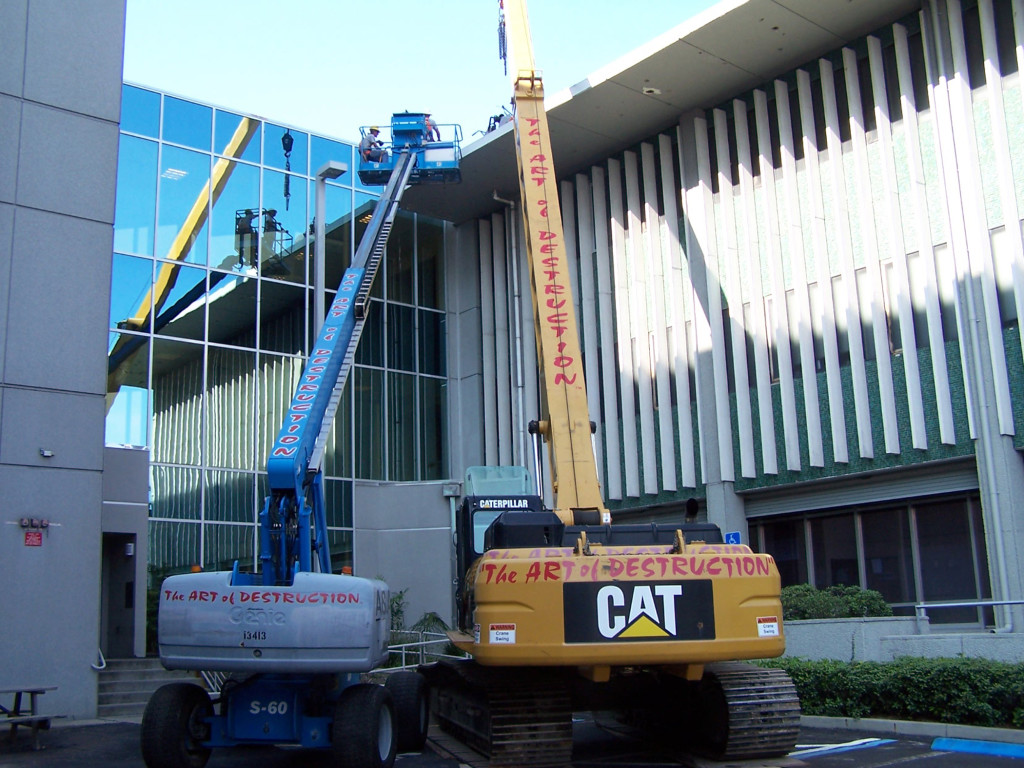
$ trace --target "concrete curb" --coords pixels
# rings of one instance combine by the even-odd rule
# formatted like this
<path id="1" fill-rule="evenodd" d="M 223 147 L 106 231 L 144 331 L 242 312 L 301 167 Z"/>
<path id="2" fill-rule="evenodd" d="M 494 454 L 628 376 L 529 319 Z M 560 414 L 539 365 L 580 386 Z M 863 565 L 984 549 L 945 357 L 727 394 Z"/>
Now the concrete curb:
<path id="1" fill-rule="evenodd" d="M 801 715 L 801 726 L 811 728 L 832 728 L 852 730 L 881 734 L 931 738 L 952 738 L 968 740 L 1016 744 L 1024 744 L 1024 730 L 927 722 L 892 720 L 869 718 L 850 718 Z"/>

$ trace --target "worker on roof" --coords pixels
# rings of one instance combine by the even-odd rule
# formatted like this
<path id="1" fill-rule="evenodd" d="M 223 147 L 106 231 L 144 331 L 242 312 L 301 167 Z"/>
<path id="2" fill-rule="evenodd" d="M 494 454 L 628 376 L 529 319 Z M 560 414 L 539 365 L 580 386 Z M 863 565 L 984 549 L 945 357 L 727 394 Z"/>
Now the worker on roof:
<path id="1" fill-rule="evenodd" d="M 382 142 L 378 138 L 380 131 L 379 126 L 371 126 L 363 136 L 359 146 L 359 151 L 360 155 L 364 161 L 381 162 L 387 162 L 387 153 Z"/>
<path id="2" fill-rule="evenodd" d="M 437 124 L 431 117 L 431 113 L 425 113 L 426 135 L 426 139 L 428 142 L 441 140 L 440 133 Z"/>

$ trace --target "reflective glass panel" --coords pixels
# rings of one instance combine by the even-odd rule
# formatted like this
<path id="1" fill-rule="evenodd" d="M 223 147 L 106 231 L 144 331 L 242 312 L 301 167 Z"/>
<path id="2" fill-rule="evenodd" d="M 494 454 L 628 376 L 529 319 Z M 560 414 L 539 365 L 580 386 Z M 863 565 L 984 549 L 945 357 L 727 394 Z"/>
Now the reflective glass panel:
<path id="1" fill-rule="evenodd" d="M 119 145 L 116 202 L 114 228 L 114 250 L 153 256 L 158 166 L 158 144 L 154 142 L 121 134 Z"/>
<path id="2" fill-rule="evenodd" d="M 108 364 L 107 391 L 108 406 L 105 425 L 105 444 L 120 446 L 149 446 L 148 430 L 150 417 L 150 393 L 148 387 L 149 357 L 149 343 L 145 336 L 133 336 L 111 333 L 111 344 L 118 353 L 116 357 L 112 356 Z"/>
<path id="3" fill-rule="evenodd" d="M 804 523 L 802 519 L 765 522 L 763 527 L 765 547 L 765 552 L 773 557 L 779 570 L 783 587 L 808 582 Z"/>
<path id="4" fill-rule="evenodd" d="M 206 479 L 204 520 L 225 522 L 256 523 L 258 513 L 256 505 L 255 486 L 255 474 L 251 473 L 210 470 L 204 473 Z"/>
<path id="5" fill-rule="evenodd" d="M 254 352 L 210 346 L 207 353 L 206 439 L 205 463 L 211 466 L 251 470 L 255 468 L 255 423 L 256 397 Z"/>
<path id="6" fill-rule="evenodd" d="M 351 415 L 353 384 L 351 373 L 342 395 L 326 445 L 323 467 L 324 474 L 333 477 L 352 477 L 351 427 L 352 422 Z"/>
<path id="7" fill-rule="evenodd" d="M 356 478 L 384 480 L 384 422 L 383 371 L 356 366 L 349 384 L 354 384 L 355 410 L 355 474 Z"/>
<path id="8" fill-rule="evenodd" d="M 257 298 L 257 279 L 242 275 L 217 272 L 210 272 L 209 309 L 209 341 L 236 346 L 254 347 Z"/>
<path id="9" fill-rule="evenodd" d="M 412 307 L 387 304 L 387 360 L 389 368 L 412 372 L 416 371 L 415 326 L 416 310 Z"/>
<path id="10" fill-rule="evenodd" d="M 351 145 L 313 135 L 310 139 L 310 166 L 309 175 L 315 177 L 316 173 L 329 161 L 341 162 L 348 166 L 349 171 L 337 179 L 339 183 L 351 186 L 355 181 L 355 168 L 352 163 L 353 149 Z M 283 165 L 268 162 L 267 165 L 272 165 L 279 168 Z"/>
<path id="11" fill-rule="evenodd" d="M 259 354 L 259 383 L 260 393 L 256 403 L 256 427 L 258 435 L 258 454 L 256 462 L 257 470 L 265 468 L 269 453 L 281 427 L 284 423 L 286 414 L 303 368 L 304 362 L 301 358 L 267 354 Z"/>
<path id="12" fill-rule="evenodd" d="M 445 313 L 419 310 L 419 341 L 420 373 L 442 376 L 446 373 Z"/>
<path id="13" fill-rule="evenodd" d="M 123 84 L 122 91 L 121 111 L 120 124 L 121 130 L 155 138 L 159 138 L 160 102 L 160 94 L 155 92 Z"/>
<path id="14" fill-rule="evenodd" d="M 256 536 L 256 528 L 251 525 L 204 524 L 203 565 L 205 571 L 231 571 L 237 561 L 240 569 L 246 571 L 252 570 L 254 560 Z"/>
<path id="15" fill-rule="evenodd" d="M 328 527 L 352 527 L 352 482 L 347 480 L 324 480 L 325 505 L 327 522 Z"/>
<path id="16" fill-rule="evenodd" d="M 268 277 L 302 283 L 305 279 L 305 253 L 306 233 L 309 222 L 306 213 L 306 190 L 303 178 L 274 171 L 263 171 L 263 209 L 260 224 L 260 251 L 261 273 Z"/>
<path id="17" fill-rule="evenodd" d="M 914 506 L 918 539 L 923 600 L 930 601 L 975 600 L 979 598 L 969 519 L 965 499 L 958 498 Z M 952 609 L 930 609 L 928 613 L 933 623 L 967 623 L 978 621 L 978 611 L 974 608 L 956 608 Z"/>
<path id="18" fill-rule="evenodd" d="M 200 524 L 196 522 L 170 522 L 150 521 L 148 528 L 148 585 L 150 589 L 158 589 L 165 578 L 171 575 L 190 572 L 193 565 L 200 565 Z"/>
<path id="19" fill-rule="evenodd" d="M 158 262 L 154 301 L 156 302 L 154 332 L 164 335 L 202 341 L 205 329 L 206 269 L 170 262 Z"/>
<path id="20" fill-rule="evenodd" d="M 294 173 L 305 175 L 311 175 L 308 169 L 308 151 L 307 146 L 308 134 L 266 122 L 265 127 L 264 154 L 264 165 L 283 170 L 287 169 Z M 287 133 L 291 138 L 291 152 L 286 156 L 285 137 Z"/>
<path id="21" fill-rule="evenodd" d="M 408 374 L 388 373 L 388 417 L 389 431 L 387 448 L 389 465 L 389 481 L 411 481 L 417 479 L 416 432 L 416 377 Z"/>
<path id="22" fill-rule="evenodd" d="M 207 249 L 206 237 L 207 233 L 206 216 L 201 213 L 210 203 L 207 187 L 210 178 L 210 156 L 192 151 L 164 146 L 161 162 L 157 243 L 156 255 L 167 259 L 205 264 Z M 197 215 L 189 216 L 194 210 Z"/>
<path id="23" fill-rule="evenodd" d="M 422 471 L 418 480 L 439 480 L 449 477 L 446 424 L 447 424 L 447 380 L 421 377 L 419 381 L 421 393 L 420 400 L 420 453 L 422 465 Z"/>
<path id="24" fill-rule="evenodd" d="M 151 517 L 155 519 L 175 519 L 196 520 L 200 519 L 200 471 L 194 468 L 178 467 L 155 464 L 151 466 L 152 487 L 152 506 Z"/>
<path id="25" fill-rule="evenodd" d="M 417 220 L 418 249 L 417 253 L 418 273 L 418 300 L 420 305 L 436 309 L 445 309 L 444 235 L 443 222 L 421 216 Z"/>
<path id="26" fill-rule="evenodd" d="M 333 573 L 341 573 L 344 567 L 353 568 L 353 554 L 352 531 L 346 530 L 328 529 L 328 539 L 331 556 L 331 565 Z"/>
<path id="27" fill-rule="evenodd" d="M 352 249 L 351 245 L 352 229 L 352 191 L 347 189 L 330 184 L 325 184 L 325 289 L 335 291 L 340 284 L 344 271 L 352 263 Z M 312 283 L 314 270 L 311 265 L 309 278 Z"/>
<path id="28" fill-rule="evenodd" d="M 378 198 L 359 192 L 354 192 L 355 206 L 356 206 L 354 215 L 355 223 L 355 251 L 357 254 L 368 223 L 372 217 Z M 384 284 L 386 280 L 386 263 L 382 265 L 373 286 L 370 295 L 375 298 L 384 298 Z M 371 244 L 367 243 L 366 248 Z"/>
<path id="29" fill-rule="evenodd" d="M 392 228 L 388 242 L 386 262 L 387 266 L 387 296 L 389 300 L 412 304 L 415 300 L 414 288 L 415 244 L 414 218 L 411 213 L 399 212 Z"/>
<path id="30" fill-rule="evenodd" d="M 863 512 L 861 516 L 865 564 L 866 587 L 881 593 L 888 603 L 908 602 L 915 600 L 913 559 L 908 514 L 906 507 Z"/>
<path id="31" fill-rule="evenodd" d="M 208 152 L 211 150 L 212 125 L 212 108 L 169 96 L 165 96 L 163 118 L 163 140 Z"/>
<path id="32" fill-rule="evenodd" d="M 369 310 L 357 350 L 356 357 L 357 362 L 366 365 L 384 367 L 384 302 L 377 300 L 371 300 Z"/>
<path id="33" fill-rule="evenodd" d="M 199 345 L 155 336 L 153 343 L 152 381 L 153 395 L 153 461 L 180 464 L 198 465 L 200 458 L 199 448 L 201 435 L 203 379 L 203 347 Z M 197 489 L 199 480 L 197 474 L 195 481 Z"/>
<path id="34" fill-rule="evenodd" d="M 293 354 L 302 354 L 306 315 L 304 301 L 307 292 L 303 287 L 271 280 L 260 281 L 260 305 L 259 347 L 264 350 Z"/>
<path id="35" fill-rule="evenodd" d="M 222 159 L 217 162 L 224 170 L 225 183 L 221 192 L 214 202 L 211 221 L 210 266 L 227 270 L 231 269 L 242 270 L 257 263 L 259 194 L 259 172 L 256 167 Z"/>
<path id="36" fill-rule="evenodd" d="M 814 586 L 820 589 L 834 585 L 860 586 L 860 579 L 854 529 L 854 522 L 852 514 L 811 519 L 811 538 L 815 569 L 814 574 L 815 581 Z"/>
<path id="37" fill-rule="evenodd" d="M 227 525 L 223 523 L 208 523 L 203 526 L 203 570 L 231 570 L 238 560 L 240 570 L 251 571 L 253 566 L 254 544 L 256 540 L 256 528 L 251 525 Z"/>
<path id="38" fill-rule="evenodd" d="M 151 290 L 153 283 L 153 261 L 115 253 L 112 263 L 109 327 L 137 330 L 147 330 L 151 305 Z"/>
<path id="39" fill-rule="evenodd" d="M 233 113 L 215 110 L 215 130 L 214 151 L 220 154 L 229 154 L 233 157 L 255 163 L 259 162 L 262 137 L 262 124 L 257 124 L 253 131 L 249 125 L 243 125 L 244 118 Z M 237 139 L 242 142 L 241 151 L 230 152 L 230 148 L 235 139 L 238 129 L 242 129 Z M 247 140 L 243 137 L 250 136 Z"/>

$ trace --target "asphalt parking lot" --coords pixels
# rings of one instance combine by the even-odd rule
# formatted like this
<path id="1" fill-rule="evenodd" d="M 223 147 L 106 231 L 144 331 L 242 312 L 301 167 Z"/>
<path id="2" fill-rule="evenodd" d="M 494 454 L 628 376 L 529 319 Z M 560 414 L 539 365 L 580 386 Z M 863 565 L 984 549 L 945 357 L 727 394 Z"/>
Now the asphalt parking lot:
<path id="1" fill-rule="evenodd" d="M 787 757 L 770 760 L 719 763 L 690 757 L 653 752 L 636 734 L 611 722 L 587 715 L 579 717 L 574 726 L 574 748 L 572 768 L 662 768 L 666 766 L 685 766 L 692 768 L 881 768 L 889 766 L 932 768 L 1007 768 L 1024 765 L 1024 745 L 975 740 L 935 741 L 936 736 L 923 733 L 910 736 L 824 727 L 802 727 L 797 749 Z M 12 744 L 4 734 L 0 738 L 0 768 L 144 768 L 139 745 L 139 725 L 133 722 L 95 721 L 88 724 L 64 723 L 40 734 L 43 749 L 34 752 L 30 734 L 20 732 Z M 206 768 L 334 768 L 328 754 L 287 748 L 248 747 L 214 750 Z M 428 747 L 423 753 L 398 755 L 397 768 L 486 768 L 487 761 L 433 730 Z M 991 747 L 997 754 L 961 751 L 965 746 L 984 750 Z"/>

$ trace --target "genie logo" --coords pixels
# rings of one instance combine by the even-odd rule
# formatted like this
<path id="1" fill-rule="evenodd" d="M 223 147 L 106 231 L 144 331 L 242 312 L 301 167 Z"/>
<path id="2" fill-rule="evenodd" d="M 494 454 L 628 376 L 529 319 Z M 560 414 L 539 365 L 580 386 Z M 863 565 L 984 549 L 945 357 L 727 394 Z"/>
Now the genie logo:
<path id="1" fill-rule="evenodd" d="M 567 582 L 563 586 L 565 643 L 620 641 L 653 641 L 714 639 L 715 633 L 712 584 L 710 580 L 684 580 L 680 582 L 643 582 L 621 581 L 610 583 Z"/>

